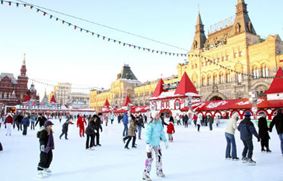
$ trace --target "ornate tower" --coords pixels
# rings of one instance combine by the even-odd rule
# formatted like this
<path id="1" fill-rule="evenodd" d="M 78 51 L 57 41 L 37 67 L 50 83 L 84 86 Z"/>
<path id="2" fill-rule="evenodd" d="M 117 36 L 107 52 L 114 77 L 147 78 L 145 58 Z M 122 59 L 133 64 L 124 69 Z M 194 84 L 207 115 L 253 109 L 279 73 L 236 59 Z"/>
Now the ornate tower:
<path id="1" fill-rule="evenodd" d="M 244 0 L 237 0 L 236 11 L 236 15 L 233 26 L 230 33 L 230 36 L 232 36 L 243 33 L 243 32 L 252 34 L 256 35 L 256 33 L 251 21 L 248 15 L 247 6 L 247 5 Z"/>
<path id="2" fill-rule="evenodd" d="M 200 13 L 198 13 L 195 29 L 196 29 L 195 32 L 193 43 L 191 48 L 192 50 L 196 49 L 200 49 L 203 48 L 206 40 L 206 37 L 204 31 L 204 26 L 202 22 Z"/>
<path id="3" fill-rule="evenodd" d="M 24 95 L 27 93 L 28 89 L 28 85 L 27 87 L 28 81 L 28 77 L 26 75 L 27 70 L 26 67 L 25 53 L 24 56 L 23 63 L 20 70 L 20 76 L 18 76 L 16 92 L 16 95 L 19 101 L 22 102 Z"/>

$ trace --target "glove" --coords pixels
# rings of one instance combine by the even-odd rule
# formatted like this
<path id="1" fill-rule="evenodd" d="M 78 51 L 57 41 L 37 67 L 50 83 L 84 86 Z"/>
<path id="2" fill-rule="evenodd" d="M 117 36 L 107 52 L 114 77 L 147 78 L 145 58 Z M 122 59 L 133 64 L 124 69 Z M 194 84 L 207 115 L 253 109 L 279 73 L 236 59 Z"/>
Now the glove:
<path id="1" fill-rule="evenodd" d="M 165 148 L 168 149 L 169 147 L 169 146 L 168 142 L 163 143 L 165 144 Z"/>
<path id="2" fill-rule="evenodd" d="M 146 152 L 149 153 L 152 151 L 152 146 L 149 144 L 147 144 L 146 147 Z"/>
<path id="3" fill-rule="evenodd" d="M 258 142 L 260 142 L 260 138 L 258 136 Z"/>
<path id="4" fill-rule="evenodd" d="M 45 150 L 45 146 L 43 145 L 40 146 L 40 151 L 44 152 Z"/>
<path id="5" fill-rule="evenodd" d="M 101 129 L 101 133 L 103 131 L 101 127 L 100 131 Z"/>

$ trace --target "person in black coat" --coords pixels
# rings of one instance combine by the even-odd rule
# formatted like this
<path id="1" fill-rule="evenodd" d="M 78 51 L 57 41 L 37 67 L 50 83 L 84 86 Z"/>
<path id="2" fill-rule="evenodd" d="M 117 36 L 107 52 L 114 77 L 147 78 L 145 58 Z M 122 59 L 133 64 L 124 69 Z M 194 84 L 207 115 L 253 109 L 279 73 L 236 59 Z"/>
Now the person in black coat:
<path id="1" fill-rule="evenodd" d="M 68 134 L 68 128 L 69 124 L 74 124 L 71 122 L 71 118 L 68 118 L 62 126 L 62 132 L 60 136 L 59 135 L 60 140 L 62 136 L 65 135 L 65 139 L 68 140 L 67 136 Z"/>
<path id="2" fill-rule="evenodd" d="M 42 113 L 40 113 L 35 124 L 35 126 L 39 123 L 40 128 L 42 128 L 47 120 L 45 116 L 42 115 Z"/>
<path id="3" fill-rule="evenodd" d="M 95 122 L 97 118 L 96 117 L 92 117 L 94 118 L 89 119 L 89 122 L 87 127 L 86 128 L 86 149 L 93 149 L 94 145 L 95 129 Z"/>
<path id="4" fill-rule="evenodd" d="M 281 152 L 283 157 L 283 116 L 282 109 L 278 109 L 277 112 L 277 114 L 273 119 L 270 125 L 270 132 L 271 132 L 274 125 L 276 126 L 276 129 L 280 139 L 281 145 Z"/>
<path id="5" fill-rule="evenodd" d="M 256 163 L 253 159 L 252 161 L 253 150 L 253 146 L 252 135 L 256 136 L 259 142 L 260 140 L 253 123 L 251 121 L 251 113 L 246 111 L 244 115 L 245 117 L 240 123 L 238 127 L 238 129 L 240 132 L 240 137 L 244 145 L 244 148 L 242 154 L 242 159 L 244 163 L 248 162 L 249 164 L 253 165 Z"/>
<path id="6" fill-rule="evenodd" d="M 53 123 L 52 122 L 48 120 L 49 121 L 46 121 L 44 125 L 44 129 L 38 132 L 37 137 L 38 135 L 40 146 L 40 160 L 38 164 L 37 171 L 38 169 L 38 176 L 41 177 L 47 176 L 47 175 L 51 173 L 51 171 L 49 168 L 53 158 L 53 154 L 52 151 L 54 148 L 54 140 L 52 128 Z"/>
<path id="7" fill-rule="evenodd" d="M 93 145 L 97 146 L 101 146 L 100 141 L 100 134 L 99 130 L 102 132 L 101 120 L 99 116 L 98 115 L 94 115 L 93 117 L 94 119 L 95 131 L 95 135 L 96 143 Z"/>
<path id="8" fill-rule="evenodd" d="M 270 137 L 268 131 L 269 130 L 267 125 L 267 121 L 265 115 L 263 114 L 261 114 L 259 119 L 258 120 L 259 135 L 261 142 L 261 151 L 265 151 L 270 152 L 272 151 L 269 149 L 269 141 Z M 265 149 L 266 147 L 266 151 Z"/>

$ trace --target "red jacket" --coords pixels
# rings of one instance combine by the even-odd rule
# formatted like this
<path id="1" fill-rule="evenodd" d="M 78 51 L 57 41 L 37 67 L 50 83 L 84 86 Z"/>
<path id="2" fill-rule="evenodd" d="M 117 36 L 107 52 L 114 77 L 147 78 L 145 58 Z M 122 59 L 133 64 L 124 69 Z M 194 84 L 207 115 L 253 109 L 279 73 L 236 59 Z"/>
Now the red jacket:
<path id="1" fill-rule="evenodd" d="M 86 123 L 85 119 L 81 116 L 79 116 L 77 122 L 77 127 L 84 128 L 84 126 Z"/>
<path id="2" fill-rule="evenodd" d="M 8 115 L 5 120 L 5 123 L 11 123 L 12 125 L 13 121 L 13 117 L 10 115 Z"/>
<path id="3" fill-rule="evenodd" d="M 167 124 L 167 132 L 168 134 L 172 134 L 175 133 L 174 124 L 172 122 L 169 122 L 168 126 Z"/>

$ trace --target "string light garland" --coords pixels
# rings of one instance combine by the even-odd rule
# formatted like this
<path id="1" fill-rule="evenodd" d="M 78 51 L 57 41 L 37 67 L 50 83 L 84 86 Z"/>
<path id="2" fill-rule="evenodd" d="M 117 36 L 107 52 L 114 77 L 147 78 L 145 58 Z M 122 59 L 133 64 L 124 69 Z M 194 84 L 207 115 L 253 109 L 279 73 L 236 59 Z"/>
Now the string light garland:
<path id="1" fill-rule="evenodd" d="M 20 6 L 24 7 L 28 7 L 31 10 L 35 9 L 37 13 L 41 13 L 43 16 L 48 17 L 50 18 L 48 19 L 55 19 L 55 21 L 60 22 L 64 25 L 68 25 L 69 27 L 73 27 L 74 30 L 78 30 L 81 32 L 87 33 L 95 37 L 103 40 L 106 41 L 114 43 L 117 43 L 122 46 L 136 49 L 158 54 L 163 55 L 175 56 L 180 57 L 186 57 L 187 55 L 187 53 L 168 52 L 169 51 L 158 50 L 146 47 L 140 46 L 135 44 L 122 41 L 103 35 L 81 27 L 68 21 L 58 17 L 45 11 L 40 8 L 34 6 L 30 4 L 25 3 L 2 0 L 0 2 L 2 5 L 7 4 L 10 6 L 15 5 L 16 7 L 20 7 Z"/>
<path id="2" fill-rule="evenodd" d="M 80 32 L 84 32 L 89 34 L 99 39 L 110 42 L 115 43 L 117 43 L 122 46 L 136 49 L 144 51 L 150 53 L 156 53 L 156 54 L 173 56 L 182 57 L 186 57 L 190 58 L 197 57 L 201 58 L 219 67 L 228 71 L 243 75 L 248 77 L 255 78 L 255 76 L 251 74 L 240 72 L 237 71 L 226 67 L 214 61 L 207 57 L 198 54 L 184 53 L 171 52 L 159 50 L 154 49 L 141 46 L 135 44 L 129 43 L 106 36 L 100 34 L 84 28 L 65 20 L 58 17 L 43 10 L 42 11 L 43 7 L 39 8 L 39 6 L 33 5 L 28 3 L 24 3 L 23 1 L 16 2 L 3 0 L 0 1 L 1 5 L 7 4 L 10 6 L 15 5 L 16 7 L 20 7 L 20 6 L 34 10 L 38 13 L 40 13 L 44 16 L 54 20 L 57 22 L 61 22 L 63 25 L 67 25 L 69 27 L 73 27 L 74 30 L 79 30 Z M 32 81 L 46 85 L 50 86 L 54 86 L 53 84 L 37 81 L 33 79 L 31 79 Z M 274 78 L 274 76 L 266 76 L 263 78 Z M 92 88 L 77 88 L 80 89 L 94 89 Z"/>

